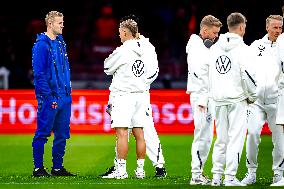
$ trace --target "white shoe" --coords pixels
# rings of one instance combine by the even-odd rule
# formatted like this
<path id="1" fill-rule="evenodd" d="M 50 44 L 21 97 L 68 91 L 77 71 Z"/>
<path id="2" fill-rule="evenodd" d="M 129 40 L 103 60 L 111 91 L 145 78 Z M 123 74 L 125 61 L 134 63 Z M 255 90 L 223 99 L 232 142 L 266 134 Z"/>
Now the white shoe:
<path id="1" fill-rule="evenodd" d="M 243 184 L 250 185 L 256 183 L 256 173 L 246 173 L 245 178 L 241 181 Z"/>
<path id="2" fill-rule="evenodd" d="M 116 179 L 124 179 L 128 178 L 128 176 L 127 172 L 122 173 L 120 172 L 121 173 L 117 172 Z"/>
<path id="3" fill-rule="evenodd" d="M 211 184 L 211 180 L 209 179 L 205 176 L 201 174 L 199 176 L 195 178 L 191 178 L 190 183 L 190 185 L 209 185 Z"/>
<path id="4" fill-rule="evenodd" d="M 138 167 L 135 171 L 135 174 L 136 178 L 140 179 L 144 179 L 145 177 L 145 171 L 143 169 L 139 168 Z"/>
<path id="5" fill-rule="evenodd" d="M 273 184 L 279 182 L 282 178 L 283 180 L 283 176 L 279 174 L 274 174 L 273 179 Z"/>
<path id="6" fill-rule="evenodd" d="M 241 182 L 235 177 L 232 179 L 225 180 L 227 179 L 224 180 L 224 185 L 227 186 L 245 186 L 247 185 Z"/>
<path id="7" fill-rule="evenodd" d="M 283 178 L 279 181 L 270 185 L 271 186 L 284 186 L 284 178 L 282 177 Z"/>

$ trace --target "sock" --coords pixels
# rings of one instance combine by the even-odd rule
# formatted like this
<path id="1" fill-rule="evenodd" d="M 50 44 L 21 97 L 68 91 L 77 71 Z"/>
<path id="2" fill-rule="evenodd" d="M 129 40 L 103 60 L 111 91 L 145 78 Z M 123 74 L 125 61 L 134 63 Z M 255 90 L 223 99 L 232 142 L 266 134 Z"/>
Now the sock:
<path id="1" fill-rule="evenodd" d="M 122 172 L 122 173 L 126 172 L 126 160 L 124 159 L 117 159 L 117 164 L 118 172 Z"/>
<path id="2" fill-rule="evenodd" d="M 137 159 L 137 167 L 140 168 L 144 168 L 144 163 L 145 159 Z"/>

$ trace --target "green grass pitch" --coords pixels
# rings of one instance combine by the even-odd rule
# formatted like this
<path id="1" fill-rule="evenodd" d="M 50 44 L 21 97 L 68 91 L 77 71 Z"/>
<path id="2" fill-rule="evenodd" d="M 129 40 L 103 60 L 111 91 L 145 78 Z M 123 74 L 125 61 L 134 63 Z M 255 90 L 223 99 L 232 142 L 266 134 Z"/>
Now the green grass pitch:
<path id="1" fill-rule="evenodd" d="M 125 180 L 105 179 L 100 179 L 99 174 L 105 172 L 106 168 L 113 165 L 115 139 L 115 135 L 77 135 L 73 134 L 67 144 L 66 154 L 64 160 L 65 167 L 72 172 L 77 173 L 78 177 L 66 177 L 34 178 L 31 176 L 33 167 L 32 160 L 32 146 L 31 148 L 32 135 L 0 135 L 0 188 L 73 188 L 146 188 L 211 188 L 211 186 L 202 186 L 194 187 L 189 185 L 191 156 L 190 155 L 191 144 L 193 139 L 193 135 L 160 135 L 160 138 L 166 162 L 166 167 L 168 174 L 167 178 L 161 179 L 154 178 L 154 169 L 148 158 L 145 162 L 146 179 L 141 180 L 134 178 L 134 170 L 136 166 L 135 149 L 135 145 L 133 137 L 131 137 L 127 164 L 127 168 L 130 178 Z M 260 145 L 259 160 L 259 168 L 257 174 L 257 183 L 249 188 L 268 187 L 272 181 L 272 147 L 271 136 L 262 136 L 262 141 Z M 45 165 L 50 171 L 51 163 L 51 149 L 53 136 L 50 138 L 45 148 Z M 245 151 L 244 149 L 237 176 L 240 180 L 243 178 L 246 172 L 245 161 Z M 205 166 L 205 174 L 211 178 L 212 175 L 210 171 L 212 166 L 210 153 L 209 158 Z"/>

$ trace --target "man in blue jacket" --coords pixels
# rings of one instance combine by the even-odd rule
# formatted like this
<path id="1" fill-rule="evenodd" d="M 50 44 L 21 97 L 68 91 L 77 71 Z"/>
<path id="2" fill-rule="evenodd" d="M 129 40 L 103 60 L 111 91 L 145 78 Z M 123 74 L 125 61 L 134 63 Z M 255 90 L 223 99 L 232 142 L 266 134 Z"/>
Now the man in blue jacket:
<path id="1" fill-rule="evenodd" d="M 45 20 L 47 27 L 47 31 L 38 35 L 32 51 L 32 63 L 34 75 L 35 94 L 38 102 L 37 121 L 37 128 L 32 142 L 34 167 L 33 176 L 37 177 L 44 176 L 51 176 L 45 169 L 43 164 L 44 146 L 52 132 L 54 133 L 54 138 L 52 152 L 53 162 L 53 166 L 51 171 L 51 175 L 56 176 L 76 176 L 68 171 L 63 167 L 63 157 L 65 153 L 66 139 L 70 138 L 70 127 L 71 105 L 72 101 L 71 92 L 70 71 L 65 42 L 62 37 L 63 23 L 63 14 L 56 11 L 51 11 L 46 16 Z"/>

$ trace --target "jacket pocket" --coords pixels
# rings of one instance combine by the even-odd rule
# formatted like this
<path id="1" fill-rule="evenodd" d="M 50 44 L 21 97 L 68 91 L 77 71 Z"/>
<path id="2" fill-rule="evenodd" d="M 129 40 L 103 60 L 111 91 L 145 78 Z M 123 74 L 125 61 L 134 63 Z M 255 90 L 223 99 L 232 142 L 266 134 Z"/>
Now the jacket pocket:
<path id="1" fill-rule="evenodd" d="M 38 99 L 38 112 L 41 112 L 43 108 L 43 98 L 41 95 Z"/>

